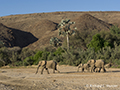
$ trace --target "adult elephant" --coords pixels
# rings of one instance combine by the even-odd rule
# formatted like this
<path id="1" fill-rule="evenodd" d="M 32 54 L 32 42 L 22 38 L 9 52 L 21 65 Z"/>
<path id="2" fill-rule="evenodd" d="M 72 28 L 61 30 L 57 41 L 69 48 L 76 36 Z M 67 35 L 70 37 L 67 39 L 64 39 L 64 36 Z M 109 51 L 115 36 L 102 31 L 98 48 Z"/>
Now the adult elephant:
<path id="1" fill-rule="evenodd" d="M 43 67 L 42 68 L 41 74 L 43 74 L 43 70 L 46 69 L 48 74 L 49 74 L 48 68 L 53 69 L 53 73 L 55 73 L 55 70 L 58 71 L 59 74 L 61 72 L 57 70 L 57 62 L 56 62 L 53 60 L 48 61 L 44 60 L 45 61 L 39 61 L 39 63 L 37 68 L 36 75 L 38 73 L 39 67 Z"/>
<path id="2" fill-rule="evenodd" d="M 104 67 L 104 61 L 101 59 L 96 60 L 92 59 L 93 60 L 89 60 L 87 63 L 90 67 L 90 72 L 95 72 L 95 69 L 98 68 L 98 71 L 96 72 L 100 72 L 102 68 L 103 72 L 107 72 L 106 71 Z"/>

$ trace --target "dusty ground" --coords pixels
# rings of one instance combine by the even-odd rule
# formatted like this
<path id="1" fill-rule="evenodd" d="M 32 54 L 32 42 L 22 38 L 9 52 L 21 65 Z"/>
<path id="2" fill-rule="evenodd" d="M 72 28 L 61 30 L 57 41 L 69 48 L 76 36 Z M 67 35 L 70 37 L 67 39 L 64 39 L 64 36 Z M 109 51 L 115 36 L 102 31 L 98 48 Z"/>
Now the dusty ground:
<path id="1" fill-rule="evenodd" d="M 52 72 L 52 70 L 49 70 L 50 74 L 47 74 L 47 73 L 45 70 L 42 76 L 40 73 L 40 68 L 38 74 L 35 74 L 36 68 L 35 68 L 36 66 L 35 65 L 33 69 L 33 67 L 25 68 L 1 68 L 0 71 L 0 90 L 120 90 L 120 69 L 116 69 L 112 68 L 106 70 L 108 71 L 105 73 L 88 73 L 86 72 L 82 73 L 81 71 L 77 72 L 77 67 L 69 66 L 58 66 L 58 70 L 59 69 L 61 73 L 60 74 L 56 72 L 54 75 Z"/>

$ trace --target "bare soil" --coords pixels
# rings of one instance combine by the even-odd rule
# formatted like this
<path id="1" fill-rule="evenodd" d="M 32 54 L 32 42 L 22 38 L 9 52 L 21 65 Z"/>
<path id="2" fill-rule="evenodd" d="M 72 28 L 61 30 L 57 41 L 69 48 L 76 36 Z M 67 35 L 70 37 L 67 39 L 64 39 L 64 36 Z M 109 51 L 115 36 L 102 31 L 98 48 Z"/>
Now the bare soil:
<path id="1" fill-rule="evenodd" d="M 51 69 L 49 69 L 50 74 L 47 74 L 47 73 L 45 70 L 41 76 L 40 72 L 41 70 L 40 68 L 38 74 L 35 74 L 37 66 L 34 66 L 26 68 L 25 67 L 21 68 L 6 68 L 4 67 L 0 69 L 0 90 L 120 90 L 120 69 L 113 68 L 107 69 L 107 72 L 103 73 L 90 73 L 86 72 L 82 73 L 81 70 L 78 73 L 77 71 L 77 67 L 70 66 L 66 66 L 63 65 L 59 66 L 58 67 L 58 71 L 59 69 L 60 73 L 57 73 L 53 74 Z"/>

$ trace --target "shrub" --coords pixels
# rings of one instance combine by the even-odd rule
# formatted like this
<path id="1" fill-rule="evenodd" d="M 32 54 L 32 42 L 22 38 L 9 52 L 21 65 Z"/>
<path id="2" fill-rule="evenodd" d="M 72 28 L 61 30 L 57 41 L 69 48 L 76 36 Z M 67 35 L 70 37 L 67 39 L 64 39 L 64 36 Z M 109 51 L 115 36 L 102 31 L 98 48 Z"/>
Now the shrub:
<path id="1" fill-rule="evenodd" d="M 63 62 L 63 56 L 61 55 L 57 55 L 53 57 L 53 61 L 54 60 L 57 62 Z"/>
<path id="2" fill-rule="evenodd" d="M 12 62 L 10 60 L 9 57 L 12 55 L 9 53 L 12 53 L 8 51 L 6 47 L 2 47 L 1 49 L 0 47 L 0 57 L 1 59 L 5 64 L 6 65 Z"/>
<path id="3" fill-rule="evenodd" d="M 44 60 L 48 60 L 48 57 L 50 53 L 51 52 L 45 51 L 42 53 L 42 55 L 41 59 Z"/>
<path id="4" fill-rule="evenodd" d="M 106 41 L 102 38 L 101 39 L 101 35 L 99 34 L 95 34 L 97 35 L 94 35 L 91 41 L 87 46 L 89 48 L 94 48 L 95 50 L 96 51 L 97 51 L 104 47 L 110 46 L 110 43 Z"/>
<path id="5" fill-rule="evenodd" d="M 38 51 L 34 56 L 30 56 L 25 58 L 23 62 L 25 66 L 28 65 L 34 64 L 34 65 L 38 64 L 39 60 L 40 57 L 41 59 L 43 51 Z M 30 60 L 30 64 L 29 62 Z"/>
<path id="6" fill-rule="evenodd" d="M 33 57 L 30 56 L 30 57 L 25 58 L 23 62 L 24 67 L 25 66 L 32 65 L 35 61 L 34 62 Z"/>
<path id="7" fill-rule="evenodd" d="M 36 53 L 28 48 L 23 48 L 20 54 L 19 53 L 19 57 L 21 60 L 22 61 L 27 57 L 28 57 L 32 56 Z"/>
<path id="8" fill-rule="evenodd" d="M 40 58 L 36 60 L 34 60 L 33 65 L 38 65 L 39 61 L 41 61 L 41 58 Z"/>
<path id="9" fill-rule="evenodd" d="M 16 61 L 17 63 L 18 57 L 18 53 L 13 51 L 11 52 L 12 54 L 13 55 L 9 58 L 11 62 L 12 66 L 16 66 L 15 63 Z"/>
<path id="10" fill-rule="evenodd" d="M 5 46 L 3 41 L 0 40 L 0 48 Z"/>
<path id="11" fill-rule="evenodd" d="M 4 66 L 5 64 L 5 63 L 1 58 L 0 60 L 0 67 Z"/>
<path id="12" fill-rule="evenodd" d="M 43 51 L 38 51 L 33 57 L 33 58 L 35 61 L 42 57 Z"/>
<path id="13" fill-rule="evenodd" d="M 65 52 L 64 51 L 61 47 L 60 47 L 58 48 L 57 49 L 54 53 L 55 57 L 56 55 L 60 55 Z"/>
<path id="14" fill-rule="evenodd" d="M 74 50 L 69 50 L 71 51 L 67 51 L 64 53 L 62 53 L 62 57 L 63 59 L 59 62 L 61 63 L 62 61 L 62 64 L 75 65 L 77 65 L 76 61 L 80 58 L 78 58 L 78 54 L 76 54 Z"/>
<path id="15" fill-rule="evenodd" d="M 120 36 L 120 29 L 117 25 L 113 25 L 110 29 L 111 33 L 116 34 L 114 35 Z"/>
<path id="16" fill-rule="evenodd" d="M 55 56 L 53 52 L 49 52 L 51 53 L 48 55 L 48 60 L 53 60 L 54 56 Z"/>

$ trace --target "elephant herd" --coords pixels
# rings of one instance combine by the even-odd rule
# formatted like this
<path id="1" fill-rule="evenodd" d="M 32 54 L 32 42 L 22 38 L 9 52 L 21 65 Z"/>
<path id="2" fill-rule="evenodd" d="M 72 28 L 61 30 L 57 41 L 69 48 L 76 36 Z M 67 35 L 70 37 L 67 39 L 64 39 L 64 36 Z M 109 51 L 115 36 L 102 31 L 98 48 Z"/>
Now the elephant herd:
<path id="1" fill-rule="evenodd" d="M 86 64 L 79 64 L 78 67 L 77 71 L 78 73 L 80 67 L 81 68 L 83 73 L 85 69 L 89 72 L 101 72 L 102 69 L 102 72 L 106 72 L 106 69 L 104 68 L 109 68 L 113 65 L 110 63 L 109 63 L 105 65 L 104 61 L 100 59 L 98 60 L 92 60 L 94 59 L 89 60 Z M 56 62 L 53 60 L 48 61 L 44 60 L 46 61 L 39 61 L 39 63 L 37 68 L 36 75 L 38 73 L 39 67 L 42 67 L 41 74 L 43 74 L 43 70 L 46 69 L 47 73 L 49 74 L 48 68 L 53 69 L 53 73 L 55 73 L 56 70 L 59 74 L 61 72 L 57 70 L 57 62 Z"/>
<path id="2" fill-rule="evenodd" d="M 79 64 L 78 66 L 78 70 L 77 70 L 78 72 L 80 67 L 82 69 L 82 73 L 85 69 L 89 72 L 101 72 L 102 69 L 102 72 L 106 72 L 106 69 L 104 68 L 110 68 L 112 65 L 112 63 L 105 64 L 103 60 L 99 59 L 100 60 L 96 60 L 92 59 L 93 60 L 89 60 L 86 64 Z"/>

